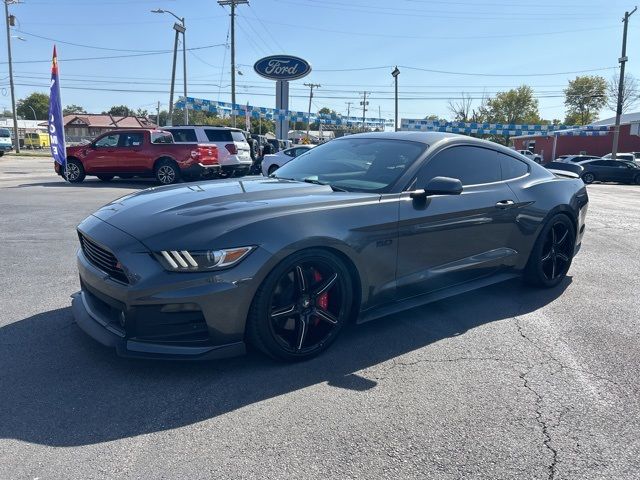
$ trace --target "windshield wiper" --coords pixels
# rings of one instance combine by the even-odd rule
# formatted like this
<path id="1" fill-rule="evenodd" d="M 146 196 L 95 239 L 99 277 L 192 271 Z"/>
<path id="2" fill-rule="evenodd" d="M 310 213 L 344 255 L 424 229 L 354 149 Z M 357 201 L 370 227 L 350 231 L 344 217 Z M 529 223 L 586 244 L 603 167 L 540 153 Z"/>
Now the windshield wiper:
<path id="1" fill-rule="evenodd" d="M 337 191 L 346 192 L 347 190 L 335 186 L 327 182 L 322 182 L 314 178 L 308 177 L 303 179 L 304 182 L 318 185 L 329 186 L 334 190 L 332 191 Z"/>

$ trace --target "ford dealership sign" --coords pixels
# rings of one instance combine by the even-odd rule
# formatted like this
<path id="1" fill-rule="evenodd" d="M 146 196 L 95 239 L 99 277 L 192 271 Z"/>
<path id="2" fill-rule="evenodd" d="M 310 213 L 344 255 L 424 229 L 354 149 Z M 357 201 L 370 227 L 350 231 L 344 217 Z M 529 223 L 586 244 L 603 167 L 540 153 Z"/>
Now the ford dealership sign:
<path id="1" fill-rule="evenodd" d="M 292 80 L 301 78 L 309 74 L 311 70 L 311 65 L 306 61 L 298 57 L 286 55 L 277 55 L 262 58 L 254 64 L 254 70 L 263 77 L 273 80 Z"/>

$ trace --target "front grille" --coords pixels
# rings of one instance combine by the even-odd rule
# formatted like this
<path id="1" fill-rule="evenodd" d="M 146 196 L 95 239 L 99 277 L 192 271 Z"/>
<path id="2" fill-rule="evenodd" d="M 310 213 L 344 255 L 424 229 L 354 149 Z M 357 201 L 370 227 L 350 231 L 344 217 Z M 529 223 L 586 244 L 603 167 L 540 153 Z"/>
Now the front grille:
<path id="1" fill-rule="evenodd" d="M 94 265 L 111 276 L 115 280 L 125 283 L 129 283 L 126 275 L 120 265 L 116 257 L 109 251 L 79 232 L 78 234 L 81 246 L 86 258 Z"/>

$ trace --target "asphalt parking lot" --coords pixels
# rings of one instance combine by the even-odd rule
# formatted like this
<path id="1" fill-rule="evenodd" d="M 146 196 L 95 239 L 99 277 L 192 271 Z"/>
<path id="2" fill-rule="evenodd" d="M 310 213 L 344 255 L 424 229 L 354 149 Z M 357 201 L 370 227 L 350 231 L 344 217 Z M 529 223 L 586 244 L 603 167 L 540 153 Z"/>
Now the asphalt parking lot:
<path id="1" fill-rule="evenodd" d="M 83 334 L 72 320 L 69 295 L 79 289 L 74 258 L 77 242 L 74 226 L 102 204 L 153 183 L 116 181 L 108 185 L 92 178 L 79 185 L 67 185 L 52 173 L 51 159 L 0 158 L 0 479 L 115 478 L 361 478 L 640 479 L 640 294 L 640 186 L 590 184 L 591 201 L 583 247 L 562 286 L 550 291 L 531 290 L 514 280 L 349 329 L 325 355 L 304 364 L 278 364 L 253 353 L 241 358 L 211 363 L 144 362 L 122 359 Z"/>

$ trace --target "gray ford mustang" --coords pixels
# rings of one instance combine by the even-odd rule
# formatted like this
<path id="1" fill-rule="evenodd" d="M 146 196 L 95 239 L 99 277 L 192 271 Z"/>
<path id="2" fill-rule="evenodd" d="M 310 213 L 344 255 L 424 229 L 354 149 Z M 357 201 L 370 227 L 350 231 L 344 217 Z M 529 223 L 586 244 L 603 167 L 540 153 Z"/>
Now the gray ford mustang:
<path id="1" fill-rule="evenodd" d="M 74 295 L 72 307 L 77 324 L 93 338 L 127 356 L 152 358 L 209 359 L 243 354 L 248 343 L 273 357 L 285 360 L 304 360 L 326 349 L 350 320 L 362 322 L 518 276 L 538 287 L 553 287 L 563 280 L 582 241 L 588 198 L 584 183 L 573 172 L 549 171 L 504 146 L 464 136 L 439 133 L 399 132 L 352 135 L 328 142 L 289 162 L 270 177 L 252 177 L 152 188 L 117 199 L 84 220 L 77 228 L 81 247 L 77 254 L 81 291 Z"/>

